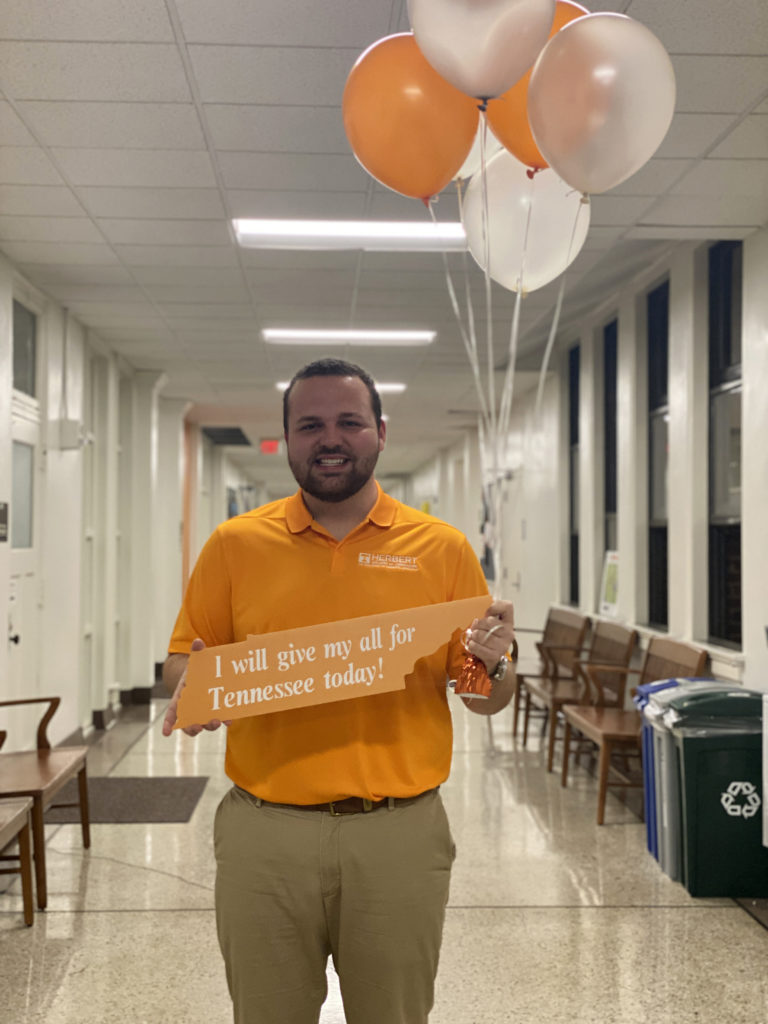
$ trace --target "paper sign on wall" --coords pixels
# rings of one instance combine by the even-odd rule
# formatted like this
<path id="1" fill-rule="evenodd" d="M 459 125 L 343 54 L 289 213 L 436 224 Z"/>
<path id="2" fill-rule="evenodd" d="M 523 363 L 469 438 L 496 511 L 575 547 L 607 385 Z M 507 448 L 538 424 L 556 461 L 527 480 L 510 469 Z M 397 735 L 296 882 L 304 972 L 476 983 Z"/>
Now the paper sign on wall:
<path id="1" fill-rule="evenodd" d="M 487 595 L 477 597 L 249 637 L 244 641 L 191 653 L 188 664 L 186 682 L 179 702 L 175 728 L 205 723 L 213 719 L 230 720 L 403 689 L 417 659 L 430 655 L 449 640 L 456 629 L 464 629 L 486 612 L 491 600 Z"/>

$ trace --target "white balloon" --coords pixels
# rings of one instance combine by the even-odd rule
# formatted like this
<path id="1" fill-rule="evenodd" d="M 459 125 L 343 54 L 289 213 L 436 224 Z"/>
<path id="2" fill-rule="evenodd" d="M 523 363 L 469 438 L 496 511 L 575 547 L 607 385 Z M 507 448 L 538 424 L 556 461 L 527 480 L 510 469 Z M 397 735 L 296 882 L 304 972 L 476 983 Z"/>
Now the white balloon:
<path id="1" fill-rule="evenodd" d="M 541 53 L 531 75 L 528 92 L 528 119 L 535 141 L 546 161 L 564 180 L 584 193 L 599 193 L 616 186 L 637 171 L 652 156 L 667 133 L 674 111 L 676 90 L 673 66 L 661 42 L 647 27 L 622 14 L 603 13 L 589 15 L 569 23 L 553 36 Z"/>
<path id="2" fill-rule="evenodd" d="M 408 0 L 409 19 L 418 45 L 425 57 L 441 76 L 469 95 L 487 99 L 501 95 L 529 70 L 546 42 L 554 19 L 555 0 Z"/>
<path id="3" fill-rule="evenodd" d="M 481 148 L 482 134 L 485 127 L 482 118 L 472 146 L 472 147 L 463 164 L 455 176 L 454 180 L 466 181 L 478 172 L 481 168 Z M 498 152 L 504 147 L 488 127 L 485 141 L 486 151 L 486 163 Z"/>
<path id="4" fill-rule="evenodd" d="M 538 289 L 558 277 L 575 258 L 583 246 L 589 227 L 591 209 L 580 193 L 564 183 L 551 169 L 542 170 L 529 177 L 527 169 L 505 149 L 489 160 L 486 169 L 490 277 L 505 287 L 517 292 L 522 275 L 522 291 L 528 292 Z M 477 175 L 469 182 L 464 199 L 463 218 L 470 252 L 481 268 L 485 269 L 485 246 L 483 228 L 483 175 Z M 526 239 L 529 209 L 530 222 Z"/>

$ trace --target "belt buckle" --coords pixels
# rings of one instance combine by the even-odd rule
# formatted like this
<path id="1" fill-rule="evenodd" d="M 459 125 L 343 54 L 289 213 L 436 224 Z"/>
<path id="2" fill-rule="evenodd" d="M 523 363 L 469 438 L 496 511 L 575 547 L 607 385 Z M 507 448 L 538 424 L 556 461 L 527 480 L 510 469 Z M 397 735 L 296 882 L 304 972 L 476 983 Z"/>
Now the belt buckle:
<path id="1" fill-rule="evenodd" d="M 341 802 L 342 801 L 328 802 L 329 812 L 331 816 L 344 816 L 345 814 L 360 813 L 355 811 L 342 811 L 336 809 L 336 803 Z M 362 813 L 370 812 L 373 808 L 372 801 L 366 798 L 362 798 Z"/>

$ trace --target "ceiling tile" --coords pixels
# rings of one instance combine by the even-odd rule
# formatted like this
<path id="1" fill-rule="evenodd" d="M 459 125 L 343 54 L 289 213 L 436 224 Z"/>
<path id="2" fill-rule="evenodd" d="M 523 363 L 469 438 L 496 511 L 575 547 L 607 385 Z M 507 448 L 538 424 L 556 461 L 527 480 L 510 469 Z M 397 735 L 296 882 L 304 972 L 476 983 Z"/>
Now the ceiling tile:
<path id="1" fill-rule="evenodd" d="M 616 187 L 610 190 L 609 196 L 655 196 L 668 190 L 679 177 L 689 168 L 693 166 L 692 161 L 677 159 L 652 159 L 628 179 Z"/>
<path id="2" fill-rule="evenodd" d="M 755 158 L 768 161 L 768 114 L 753 114 L 737 125 L 717 147 L 711 153 L 712 158 Z"/>
<path id="3" fill-rule="evenodd" d="M 353 219 L 362 218 L 365 213 L 365 192 L 353 192 L 340 193 L 328 192 L 276 191 L 241 190 L 228 190 L 228 202 L 233 218 L 257 218 L 262 217 L 324 219 L 342 218 Z"/>
<path id="4" fill-rule="evenodd" d="M 208 287 L 200 284 L 178 285 L 177 286 L 153 283 L 145 285 L 145 292 L 163 306 L 174 304 L 191 303 L 222 304 L 249 303 L 250 297 L 247 287 L 243 284 L 227 287 L 215 284 Z"/>
<path id="5" fill-rule="evenodd" d="M 649 206 L 653 200 L 653 196 L 624 196 L 605 193 L 590 197 L 591 219 L 590 223 L 596 227 L 601 226 L 623 225 L 634 222 Z"/>
<path id="6" fill-rule="evenodd" d="M 689 196 L 707 195 L 718 198 L 732 196 L 745 197 L 749 196 L 768 197 L 768 177 L 764 161 L 743 159 L 734 160 L 718 159 L 709 159 L 696 165 L 672 190 L 672 194 L 683 194 Z"/>
<path id="7" fill-rule="evenodd" d="M 183 67 L 175 46 L 162 44 L 152 45 L 139 44 L 16 42 L 0 42 L 0 66 L 2 70 L 4 92 L 16 100 L 100 100 L 179 102 L 189 102 L 191 98 Z"/>
<path id="8" fill-rule="evenodd" d="M 123 148 L 132 149 L 170 149 L 192 150 L 205 148 L 205 141 L 195 107 L 189 103 L 57 102 L 28 101 L 19 103 L 20 112 L 44 143 L 52 147 L 95 149 Z"/>
<path id="9" fill-rule="evenodd" d="M 750 108 L 765 91 L 768 74 L 768 57 L 748 56 L 733 57 L 717 56 L 696 56 L 682 55 L 673 58 L 677 84 L 676 110 L 683 113 L 740 113 Z"/>
<path id="10" fill-rule="evenodd" d="M 369 179 L 367 174 L 358 163 L 346 155 L 254 153 L 219 152 L 217 159 L 222 172 L 225 186 L 232 189 L 246 189 L 327 191 L 365 191 Z"/>
<path id="11" fill-rule="evenodd" d="M 7 216 L 0 215 L 0 239 L 34 242 L 78 242 L 99 243 L 103 242 L 103 238 L 92 221 L 84 217 L 57 218 L 40 216 L 33 217 Z"/>
<path id="12" fill-rule="evenodd" d="M 674 116 L 668 132 L 654 156 L 661 159 L 699 157 L 706 153 L 719 138 L 726 134 L 733 122 L 733 115 L 723 114 L 685 113 L 676 112 Z"/>
<path id="13" fill-rule="evenodd" d="M 237 256 L 232 246 L 143 245 L 121 245 L 114 246 L 122 261 L 127 265 L 148 267 L 159 266 L 182 267 L 237 267 Z"/>
<path id="14" fill-rule="evenodd" d="M 323 0 L 322 17 L 309 17 L 305 0 L 261 0 L 255 5 L 252 0 L 218 0 L 214 6 L 207 0 L 175 0 L 186 40 L 190 42 L 245 44 L 266 46 L 333 47 L 349 46 L 363 48 L 395 30 L 391 25 L 391 6 L 386 3 L 351 3 L 347 0 Z"/>
<path id="15" fill-rule="evenodd" d="M 3 242 L 3 250 L 10 259 L 21 264 L 43 263 L 48 264 L 64 263 L 81 264 L 113 264 L 119 262 L 112 248 L 104 244 L 22 242 Z"/>
<path id="16" fill-rule="evenodd" d="M 167 220 L 112 219 L 107 218 L 99 220 L 99 225 L 111 242 L 122 245 L 136 245 L 221 246 L 228 242 L 229 234 L 228 227 L 225 221 Z"/>
<path id="17" fill-rule="evenodd" d="M 214 287 L 235 287 L 242 284 L 243 276 L 239 268 L 158 266 L 147 267 L 137 266 L 132 269 L 133 276 L 138 283 L 159 286 L 178 286 L 193 287 L 197 286 Z"/>
<path id="18" fill-rule="evenodd" d="M 768 201 L 764 198 L 731 195 L 722 195 L 717 202 L 713 202 L 711 195 L 677 195 L 663 198 L 654 206 L 645 219 L 648 224 L 686 225 L 703 227 L 710 226 L 714 227 L 719 226 L 757 227 L 765 224 L 768 219 Z"/>
<path id="19" fill-rule="evenodd" d="M 120 187 L 216 187 L 216 182 L 208 153 L 204 151 L 154 150 L 100 150 L 55 148 L 52 152 L 63 172 L 73 185 L 84 185 Z"/>
<path id="20" fill-rule="evenodd" d="M 24 146 L 33 145 L 35 140 L 25 125 L 23 120 L 18 116 L 11 105 L 5 101 L 0 101 L 0 139 L 5 146 Z"/>
<path id="21" fill-rule="evenodd" d="M 652 25 L 654 32 L 670 53 L 697 54 L 711 54 L 713 50 L 713 25 L 717 24 L 716 52 L 730 55 L 763 54 L 768 36 L 768 7 L 763 0 L 740 0 L 729 5 L 725 18 L 722 0 L 696 0 L 695 12 L 686 4 L 671 3 L 667 0 L 642 0 L 641 3 L 622 4 L 619 8 L 645 24 Z"/>
<path id="22" fill-rule="evenodd" d="M 51 265 L 42 263 L 28 266 L 25 270 L 32 278 L 34 283 L 46 286 L 51 283 L 68 284 L 129 284 L 133 282 L 128 269 L 118 265 L 111 265 L 107 266 L 82 264 L 72 265 L 63 264 Z"/>
<path id="23" fill-rule="evenodd" d="M 142 219 L 157 217 L 171 219 L 221 220 L 227 218 L 218 189 L 174 188 L 119 188 L 83 186 L 78 189 L 78 194 L 93 217 L 137 218 Z"/>
<path id="24" fill-rule="evenodd" d="M 203 103 L 251 103 L 270 104 L 339 106 L 347 75 L 358 55 L 358 50 L 245 46 L 193 46 L 189 50 Z"/>
<path id="25" fill-rule="evenodd" d="M 153 0 L 131 0 L 130 5 L 121 0 L 79 0 L 75 3 L 52 3 L 47 0 L 3 0 L 2 19 L 2 36 L 7 39 L 26 40 L 63 40 L 86 41 L 112 40 L 154 42 L 173 40 L 172 29 L 164 5 Z"/>
<path id="26" fill-rule="evenodd" d="M 122 304 L 138 303 L 143 306 L 147 304 L 147 297 L 137 285 L 127 285 L 65 284 L 61 283 L 48 285 L 49 293 L 66 305 L 73 309 L 76 304 L 100 304 L 107 308 L 109 304 L 114 303 L 116 309 Z"/>
<path id="27" fill-rule="evenodd" d="M 0 184 L 43 185 L 64 185 L 63 180 L 48 157 L 43 150 L 35 146 L 24 147 L 20 146 L 0 146 Z"/>
<path id="28" fill-rule="evenodd" d="M 214 146 L 220 150 L 274 152 L 329 153 L 348 154 L 349 148 L 339 107 L 258 105 L 252 104 L 206 104 L 204 111 L 211 133 Z"/>
<path id="29" fill-rule="evenodd" d="M 85 212 L 73 193 L 67 187 L 11 185 L 0 185 L 0 209 L 4 214 L 28 216 L 81 217 Z"/>

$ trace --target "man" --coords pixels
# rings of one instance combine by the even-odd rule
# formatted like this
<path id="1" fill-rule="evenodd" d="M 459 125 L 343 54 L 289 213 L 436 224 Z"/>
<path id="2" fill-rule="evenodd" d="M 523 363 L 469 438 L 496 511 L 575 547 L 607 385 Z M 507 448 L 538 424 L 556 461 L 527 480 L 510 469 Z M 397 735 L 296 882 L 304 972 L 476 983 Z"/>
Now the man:
<path id="1" fill-rule="evenodd" d="M 416 663 L 404 690 L 233 721 L 227 735 L 226 772 L 235 785 L 217 809 L 215 827 L 217 927 L 237 1024 L 316 1024 L 326 993 L 325 966 L 330 953 L 338 972 L 347 1024 L 425 1024 L 431 1007 L 454 848 L 438 789 L 449 773 L 452 739 L 445 681 L 459 673 L 465 654 L 456 640 Z M 162 729 L 167 736 L 172 730 L 189 650 L 244 640 L 247 636 L 487 594 L 482 571 L 465 537 L 452 527 L 405 506 L 383 493 L 372 475 L 387 433 L 374 383 L 360 366 L 325 358 L 298 371 L 284 395 L 284 427 L 289 463 L 300 491 L 220 525 L 204 547 L 191 578 L 171 642 L 163 678 L 175 690 Z M 468 647 L 497 678 L 489 700 L 466 702 L 473 711 L 490 714 L 504 707 L 511 697 L 514 669 L 507 670 L 505 654 L 513 640 L 512 604 L 490 601 L 485 617 L 473 623 Z M 221 725 L 217 721 L 185 728 L 190 736 Z"/>

